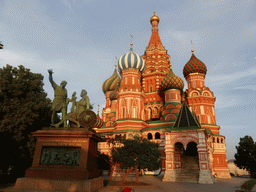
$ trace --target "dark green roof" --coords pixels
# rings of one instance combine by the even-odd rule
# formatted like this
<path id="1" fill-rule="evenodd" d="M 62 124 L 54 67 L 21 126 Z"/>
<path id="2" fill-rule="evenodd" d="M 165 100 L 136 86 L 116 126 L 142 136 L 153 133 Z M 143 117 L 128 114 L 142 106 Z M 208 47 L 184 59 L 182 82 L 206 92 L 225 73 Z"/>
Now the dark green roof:
<path id="1" fill-rule="evenodd" d="M 197 127 L 198 130 L 199 128 L 200 130 L 201 126 L 196 117 L 193 115 L 192 114 L 185 102 L 183 102 L 179 114 L 175 123 L 173 127 L 174 129 L 177 128 L 182 128 Z"/>

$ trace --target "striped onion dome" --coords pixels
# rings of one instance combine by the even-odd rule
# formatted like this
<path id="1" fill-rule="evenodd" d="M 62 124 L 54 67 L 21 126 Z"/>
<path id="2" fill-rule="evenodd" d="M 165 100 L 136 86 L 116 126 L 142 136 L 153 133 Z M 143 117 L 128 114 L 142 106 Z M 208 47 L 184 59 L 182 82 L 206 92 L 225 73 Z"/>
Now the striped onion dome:
<path id="1" fill-rule="evenodd" d="M 172 69 L 170 69 L 169 74 L 161 81 L 160 88 L 163 91 L 165 91 L 169 89 L 178 89 L 182 91 L 184 87 L 184 82 L 181 78 L 177 76 L 173 73 Z"/>
<path id="2" fill-rule="evenodd" d="M 103 84 L 102 87 L 102 91 L 103 89 L 104 94 L 108 91 L 112 91 L 116 88 L 118 84 L 121 80 L 116 70 L 115 68 L 115 70 L 111 77 L 106 80 Z"/>
<path id="3" fill-rule="evenodd" d="M 119 90 L 118 92 L 119 88 L 119 85 L 115 90 L 110 93 L 109 98 L 112 102 L 112 100 L 117 100 L 118 94 L 119 96 Z"/>
<path id="4" fill-rule="evenodd" d="M 184 67 L 183 69 L 183 73 L 184 77 L 185 77 L 192 73 L 200 73 L 206 75 L 207 71 L 207 69 L 204 63 L 197 58 L 194 54 L 194 52 L 192 49 L 192 55 L 190 59 Z"/>
<path id="5" fill-rule="evenodd" d="M 119 61 L 118 62 L 118 68 L 120 72 L 124 69 L 131 68 L 139 69 L 139 71 L 143 72 L 145 68 L 145 63 L 143 59 L 137 54 L 133 51 L 132 43 L 131 42 L 131 47 L 128 53 L 120 57 Z"/>
<path id="6" fill-rule="evenodd" d="M 104 124 L 103 120 L 100 118 L 99 114 L 97 114 L 96 118 L 97 116 L 97 118 L 96 122 L 94 126 L 94 128 L 101 128 Z"/>

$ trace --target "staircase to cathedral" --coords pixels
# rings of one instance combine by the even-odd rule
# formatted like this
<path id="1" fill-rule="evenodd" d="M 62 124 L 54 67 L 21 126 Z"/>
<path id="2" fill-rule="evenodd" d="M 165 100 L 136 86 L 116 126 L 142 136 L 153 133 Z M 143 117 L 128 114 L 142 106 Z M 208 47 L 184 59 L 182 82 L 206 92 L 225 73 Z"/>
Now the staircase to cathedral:
<path id="1" fill-rule="evenodd" d="M 181 167 L 181 172 L 175 173 L 177 174 L 176 177 L 178 182 L 196 183 L 198 183 L 199 173 L 199 163 L 198 156 L 185 156 L 181 158 L 182 168 Z"/>

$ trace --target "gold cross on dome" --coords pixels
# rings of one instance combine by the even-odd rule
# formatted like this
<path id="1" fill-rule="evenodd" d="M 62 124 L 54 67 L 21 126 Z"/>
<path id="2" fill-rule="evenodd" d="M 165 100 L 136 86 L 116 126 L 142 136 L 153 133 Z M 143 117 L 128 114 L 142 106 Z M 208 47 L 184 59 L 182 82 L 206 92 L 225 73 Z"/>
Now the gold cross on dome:
<path id="1" fill-rule="evenodd" d="M 191 52 L 194 53 L 193 44 L 191 39 Z"/>
<path id="2" fill-rule="evenodd" d="M 116 61 L 115 68 L 116 70 L 118 62 L 118 58 L 115 56 Z"/>

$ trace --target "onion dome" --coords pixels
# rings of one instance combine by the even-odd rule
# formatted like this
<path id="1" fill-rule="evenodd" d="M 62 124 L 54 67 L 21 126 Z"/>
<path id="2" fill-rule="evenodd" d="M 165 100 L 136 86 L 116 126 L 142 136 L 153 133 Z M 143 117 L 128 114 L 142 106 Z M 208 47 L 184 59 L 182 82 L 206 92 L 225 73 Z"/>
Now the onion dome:
<path id="1" fill-rule="evenodd" d="M 124 69 L 131 68 L 139 69 L 139 71 L 143 72 L 145 68 L 145 64 L 143 59 L 137 54 L 133 51 L 132 43 L 131 42 L 131 47 L 128 53 L 120 57 L 119 61 L 118 62 L 118 68 L 120 72 Z"/>
<path id="2" fill-rule="evenodd" d="M 169 73 L 161 82 L 160 87 L 162 91 L 165 91 L 169 89 L 178 89 L 182 91 L 184 87 L 184 82 L 181 78 L 177 76 L 173 73 L 172 69 L 170 69 Z"/>
<path id="3" fill-rule="evenodd" d="M 160 20 L 158 16 L 155 15 L 155 11 L 154 14 L 151 18 L 150 21 L 151 25 L 153 21 L 157 21 L 159 23 Z"/>
<path id="4" fill-rule="evenodd" d="M 111 77 L 106 80 L 103 84 L 102 87 L 102 91 L 103 89 L 104 94 L 108 91 L 112 91 L 116 88 L 118 84 L 121 80 L 116 70 L 115 68 L 115 70 Z"/>
<path id="5" fill-rule="evenodd" d="M 118 94 L 119 96 L 119 90 L 118 92 L 119 87 L 119 85 L 114 91 L 110 93 L 109 98 L 112 102 L 112 100 L 117 100 Z"/>
<path id="6" fill-rule="evenodd" d="M 207 71 L 207 69 L 204 63 L 197 58 L 194 54 L 194 50 L 192 48 L 192 55 L 190 59 L 184 67 L 183 69 L 183 73 L 184 77 L 185 77 L 190 74 L 193 73 L 200 73 L 206 75 Z"/>
<path id="7" fill-rule="evenodd" d="M 94 128 L 101 128 L 104 124 L 103 120 L 98 116 L 100 115 L 95 116 L 97 117 L 96 122 L 94 126 Z"/>
<path id="8" fill-rule="evenodd" d="M 94 128 L 101 128 L 102 127 L 104 123 L 102 119 L 100 118 L 99 113 L 99 106 L 98 104 L 98 109 L 96 117 L 97 117 L 96 122 L 94 126 Z"/>

